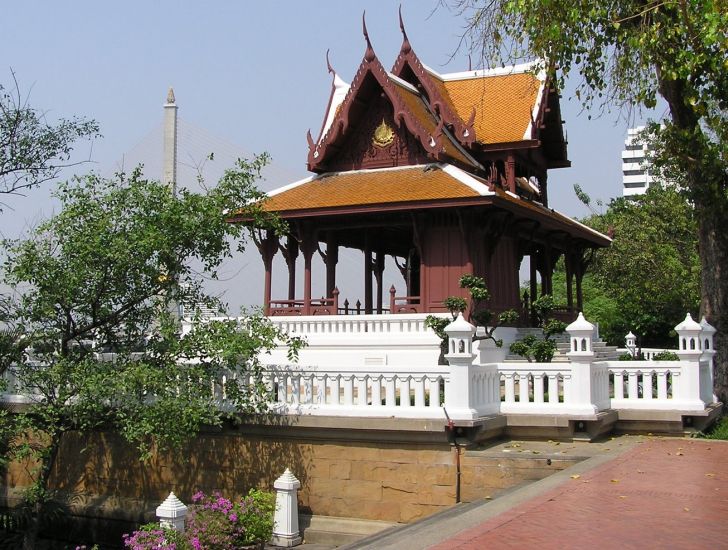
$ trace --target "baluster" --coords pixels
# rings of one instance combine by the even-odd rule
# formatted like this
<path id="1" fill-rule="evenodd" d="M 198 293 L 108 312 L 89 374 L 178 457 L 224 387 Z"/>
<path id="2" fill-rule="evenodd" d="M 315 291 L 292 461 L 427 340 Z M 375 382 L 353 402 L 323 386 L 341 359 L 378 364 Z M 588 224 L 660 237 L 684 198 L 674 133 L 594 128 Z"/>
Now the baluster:
<path id="1" fill-rule="evenodd" d="M 400 407 L 411 407 L 410 399 L 411 378 L 408 376 L 400 379 Z"/>
<path id="2" fill-rule="evenodd" d="M 426 376 L 421 376 L 414 379 L 415 387 L 415 407 L 425 407 L 425 384 Z"/>
<path id="3" fill-rule="evenodd" d="M 548 377 L 549 382 L 548 385 L 549 398 L 548 400 L 549 404 L 559 404 L 559 383 L 557 374 L 549 374 Z"/>
<path id="4" fill-rule="evenodd" d="M 440 386 L 440 377 L 429 378 L 429 407 L 433 408 L 440 407 L 440 392 L 439 394 Z"/>
<path id="5" fill-rule="evenodd" d="M 316 375 L 315 378 L 316 388 L 315 395 L 315 399 L 314 403 L 318 405 L 325 405 L 327 401 L 326 399 L 327 377 L 326 375 Z"/>
<path id="6" fill-rule="evenodd" d="M 534 403 L 544 403 L 544 374 L 542 373 L 540 374 L 535 374 L 533 377 L 533 385 Z"/>
<path id="7" fill-rule="evenodd" d="M 618 373 L 614 373 L 613 385 L 614 389 L 614 399 L 624 399 L 624 376 L 622 371 Z"/>
<path id="8" fill-rule="evenodd" d="M 510 373 L 505 375 L 505 403 L 515 403 L 515 381 L 516 373 Z"/>
<path id="9" fill-rule="evenodd" d="M 628 373 L 628 399 L 638 399 L 639 395 L 638 390 L 638 372 L 634 371 Z"/>
<path id="10" fill-rule="evenodd" d="M 519 374 L 519 403 L 529 403 L 529 378 L 528 374 Z"/>
<path id="11" fill-rule="evenodd" d="M 381 375 L 373 377 L 370 378 L 371 384 L 371 402 L 372 406 L 382 406 L 381 400 L 382 398 L 381 393 L 382 379 Z"/>
<path id="12" fill-rule="evenodd" d="M 287 404 L 288 403 L 288 399 L 287 395 L 288 391 L 287 384 L 287 374 L 282 374 L 278 376 L 278 401 L 282 403 Z"/>
<path id="13" fill-rule="evenodd" d="M 331 404 L 334 405 L 339 405 L 341 402 L 341 375 L 337 374 L 330 378 L 331 386 L 330 392 Z"/>
<path id="14" fill-rule="evenodd" d="M 653 399 L 653 373 L 652 371 L 643 375 L 643 399 Z"/>
<path id="15" fill-rule="evenodd" d="M 386 383 L 385 392 L 385 406 L 392 407 L 396 406 L 396 381 L 394 376 L 385 377 L 385 385 Z"/>
<path id="16" fill-rule="evenodd" d="M 661 372 L 657 374 L 657 396 L 659 400 L 667 400 L 667 372 Z"/>
<path id="17" fill-rule="evenodd" d="M 367 383 L 368 376 L 366 375 L 362 376 L 357 376 L 356 379 L 357 393 L 356 404 L 359 406 L 366 406 L 368 398 Z"/>
<path id="18" fill-rule="evenodd" d="M 293 405 L 300 405 L 300 396 L 301 378 L 301 374 L 292 374 L 290 378 L 291 387 L 291 396 Z"/>
<path id="19" fill-rule="evenodd" d="M 303 377 L 303 389 L 302 404 L 311 404 L 313 400 L 313 374 L 304 374 Z"/>
<path id="20" fill-rule="evenodd" d="M 354 377 L 353 375 L 343 376 L 344 388 L 344 406 L 353 406 L 353 391 Z"/>

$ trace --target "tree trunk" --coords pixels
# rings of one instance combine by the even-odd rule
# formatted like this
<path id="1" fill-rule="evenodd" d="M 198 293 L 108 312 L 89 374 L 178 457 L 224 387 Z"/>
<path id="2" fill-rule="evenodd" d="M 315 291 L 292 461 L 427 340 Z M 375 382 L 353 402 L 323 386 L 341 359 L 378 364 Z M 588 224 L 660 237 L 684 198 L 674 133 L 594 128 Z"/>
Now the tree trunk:
<path id="1" fill-rule="evenodd" d="M 23 543 L 23 550 L 34 550 L 38 545 L 38 540 L 43 523 L 47 499 L 48 484 L 60 447 L 60 434 L 51 437 L 47 457 L 41 465 L 39 477 L 37 481 L 37 486 L 39 489 L 39 500 L 33 505 L 33 513 L 29 521 L 29 524 L 25 532 Z"/>
<path id="2" fill-rule="evenodd" d="M 699 227 L 699 239 L 701 266 L 701 317 L 703 314 L 717 330 L 715 337 L 715 372 L 714 391 L 722 403 L 728 403 L 728 272 L 728 240 L 725 235 L 728 227 L 728 212 L 724 209 L 718 210 L 714 205 L 706 206 L 695 204 Z"/>
<path id="3" fill-rule="evenodd" d="M 669 104 L 671 119 L 676 128 L 692 136 L 693 143 L 688 148 L 693 158 L 683 163 L 689 195 L 695 206 L 699 237 L 699 250 L 701 265 L 701 303 L 700 312 L 717 330 L 715 337 L 715 350 L 714 391 L 721 403 L 728 404 L 728 277 L 725 271 L 728 261 L 728 198 L 725 191 L 725 181 L 711 181 L 715 174 L 703 168 L 701 156 L 705 146 L 699 141 L 703 134 L 698 116 L 686 103 L 686 82 L 664 78 L 659 64 L 657 70 L 660 93 Z M 685 152 L 676 150 L 672 152 L 678 159 Z"/>

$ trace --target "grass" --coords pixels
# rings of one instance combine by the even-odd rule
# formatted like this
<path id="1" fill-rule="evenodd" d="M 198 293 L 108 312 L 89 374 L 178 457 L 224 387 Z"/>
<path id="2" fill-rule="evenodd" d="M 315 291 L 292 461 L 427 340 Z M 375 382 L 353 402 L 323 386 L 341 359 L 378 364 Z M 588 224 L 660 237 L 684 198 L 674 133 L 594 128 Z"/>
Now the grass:
<path id="1" fill-rule="evenodd" d="M 707 439 L 722 440 L 728 440 L 728 416 L 722 418 L 717 422 L 706 432 L 700 436 Z"/>

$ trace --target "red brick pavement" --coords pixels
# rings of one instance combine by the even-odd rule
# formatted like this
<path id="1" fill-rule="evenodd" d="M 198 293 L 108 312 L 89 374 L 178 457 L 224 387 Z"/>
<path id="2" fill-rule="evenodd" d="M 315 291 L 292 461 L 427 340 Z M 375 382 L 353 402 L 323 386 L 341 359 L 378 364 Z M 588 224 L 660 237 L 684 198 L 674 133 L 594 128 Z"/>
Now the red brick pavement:
<path id="1" fill-rule="evenodd" d="M 653 548 L 708 549 L 728 548 L 728 443 L 703 440 L 650 439 L 613 460 L 564 483 L 555 489 L 509 510 L 442 543 L 432 546 L 430 550 L 519 548 L 560 549 L 587 548 L 591 550 L 617 548 L 621 550 Z"/>

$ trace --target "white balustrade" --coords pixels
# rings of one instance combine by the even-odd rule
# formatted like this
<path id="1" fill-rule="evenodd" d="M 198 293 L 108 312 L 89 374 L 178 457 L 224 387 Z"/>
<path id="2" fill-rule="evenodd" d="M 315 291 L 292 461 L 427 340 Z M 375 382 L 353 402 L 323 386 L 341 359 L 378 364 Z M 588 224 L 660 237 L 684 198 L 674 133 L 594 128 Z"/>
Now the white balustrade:
<path id="1" fill-rule="evenodd" d="M 305 337 L 310 345 L 301 351 L 299 364 L 289 365 L 284 347 L 260 358 L 264 366 L 259 380 L 246 373 L 228 373 L 214 380 L 201 380 L 220 407 L 232 411 L 234 407 L 229 384 L 237 385 L 239 392 L 263 384 L 268 394 L 256 399 L 273 413 L 342 416 L 422 418 L 468 421 L 492 414 L 545 414 L 585 415 L 608 409 L 674 410 L 691 412 L 704 411 L 705 405 L 715 401 L 712 391 L 715 329 L 704 320 L 699 325 L 688 316 L 677 328 L 679 361 L 597 361 L 591 346 L 595 328 L 581 316 L 569 328 L 569 363 L 532 363 L 491 360 L 498 355 L 471 341 L 476 329 L 461 317 L 448 326 L 448 365 L 438 365 L 440 339 L 424 324 L 425 314 L 396 315 L 277 317 L 271 322 L 293 335 Z M 1 399 L 6 402 L 27 403 L 39 399 L 27 388 L 22 388 L 16 367 L 11 367 L 3 374 L 7 384 Z"/>
<path id="2" fill-rule="evenodd" d="M 504 363 L 498 364 L 500 404 L 500 413 L 549 414 L 570 414 L 574 409 L 573 404 L 570 399 L 572 374 L 570 363 L 527 363 Z"/>
<path id="3" fill-rule="evenodd" d="M 295 366 L 269 366 L 264 375 L 264 379 L 270 380 L 277 389 L 276 400 L 270 403 L 271 410 L 279 414 L 400 417 L 423 418 L 444 418 L 441 395 L 445 390 L 449 377 L 449 368 L 444 366 L 424 372 L 420 371 L 399 372 L 390 368 L 366 371 L 351 371 L 314 369 L 310 370 Z"/>

